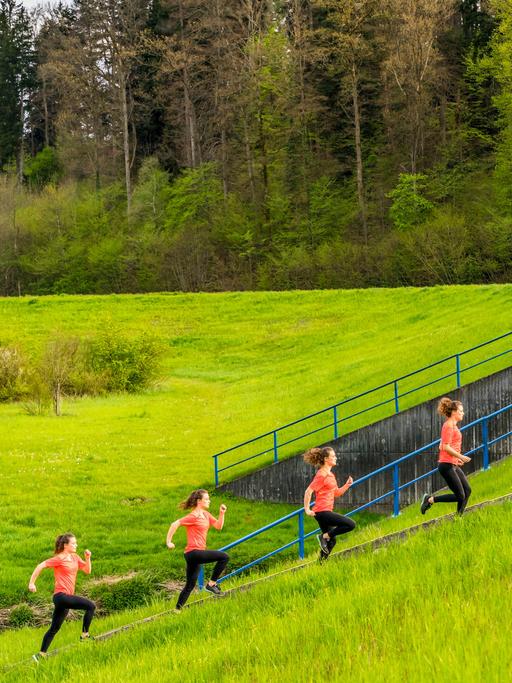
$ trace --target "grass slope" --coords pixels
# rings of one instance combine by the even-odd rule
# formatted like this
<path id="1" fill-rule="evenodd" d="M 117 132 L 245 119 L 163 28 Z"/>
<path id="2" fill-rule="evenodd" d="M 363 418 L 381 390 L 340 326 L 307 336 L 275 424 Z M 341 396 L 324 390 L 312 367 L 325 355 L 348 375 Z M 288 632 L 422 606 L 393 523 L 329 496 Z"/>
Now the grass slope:
<path id="1" fill-rule="evenodd" d="M 163 544 L 169 522 L 179 514 L 176 505 L 190 488 L 212 483 L 211 453 L 284 422 L 511 329 L 512 286 L 504 286 L 271 293 L 24 298 L 0 300 L 0 344 L 17 344 L 35 355 L 55 329 L 67 334 L 88 335 L 111 325 L 131 334 L 149 329 L 167 345 L 161 385 L 146 394 L 65 401 L 63 418 L 29 416 L 17 405 L 0 405 L 0 607 L 26 598 L 26 580 L 34 564 L 50 554 L 55 534 L 71 528 L 78 536 L 81 546 L 94 550 L 94 576 L 125 573 L 134 570 L 152 570 L 158 577 L 181 576 L 181 556 L 168 554 Z M 214 544 L 226 543 L 288 511 L 289 507 L 230 501 L 226 529 Z M 267 540 L 239 553 L 239 562 L 269 546 Z M 290 538 L 290 528 L 276 533 L 276 541 Z M 50 576 L 41 577 L 42 595 L 50 583 Z"/>
<path id="2" fill-rule="evenodd" d="M 207 601 L 204 606 L 121 635 L 110 641 L 65 652 L 39 666 L 11 672 L 4 680 L 68 680 L 104 683 L 112 680 L 135 681 L 311 681 L 320 678 L 358 682 L 387 681 L 425 683 L 432 681 L 490 683 L 510 680 L 512 652 L 508 646 L 510 587 L 512 505 L 507 503 L 495 508 L 489 508 L 408 539 L 407 543 L 383 548 L 377 553 L 348 558 L 286 576 L 220 602 Z"/>
<path id="3" fill-rule="evenodd" d="M 404 543 L 383 547 L 378 552 L 332 560 L 322 567 L 316 563 L 301 572 L 284 575 L 221 601 L 209 600 L 201 606 L 137 627 L 106 642 L 89 644 L 64 652 L 36 667 L 22 667 L 5 674 L 5 681 L 68 680 L 104 683 L 111 680 L 138 681 L 292 681 L 306 682 L 322 678 L 358 683 L 380 681 L 499 683 L 510 680 L 512 652 L 508 646 L 510 627 L 509 622 L 512 504 L 486 508 L 411 537 Z M 4 635 L 1 664 L 27 655 L 39 633 L 28 629 Z M 472 477 L 475 493 L 509 486 L 512 462 L 504 462 L 489 472 Z M 78 622 L 59 633 L 59 644 L 77 642 L 79 627 Z M 404 526 L 421 518 L 416 505 L 393 523 Z M 122 614 L 104 621 L 103 627 L 121 623 Z M 144 616 L 150 610 L 138 610 L 133 616 Z M 438 506 L 438 512 L 451 510 L 452 506 Z"/>

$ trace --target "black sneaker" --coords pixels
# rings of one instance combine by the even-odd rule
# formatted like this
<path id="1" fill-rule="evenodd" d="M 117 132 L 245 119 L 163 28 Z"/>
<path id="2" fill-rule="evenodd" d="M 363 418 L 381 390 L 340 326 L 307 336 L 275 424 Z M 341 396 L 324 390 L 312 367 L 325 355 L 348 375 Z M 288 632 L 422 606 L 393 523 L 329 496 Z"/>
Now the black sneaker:
<path id="1" fill-rule="evenodd" d="M 421 514 L 424 515 L 429 508 L 432 507 L 432 503 L 429 502 L 429 498 L 431 497 L 431 494 L 425 493 L 423 496 L 420 509 L 421 509 Z"/>
<path id="2" fill-rule="evenodd" d="M 335 537 L 328 539 L 327 543 L 329 554 L 331 553 L 334 548 L 336 544 L 336 537 Z"/>
<path id="3" fill-rule="evenodd" d="M 216 584 L 211 585 L 207 584 L 204 589 L 211 593 L 215 596 L 220 597 L 218 596 L 222 596 L 222 592 L 218 585 Z"/>
<path id="4" fill-rule="evenodd" d="M 330 552 L 328 544 L 328 542 L 324 537 L 322 533 L 321 533 L 317 535 L 317 539 L 320 546 L 321 554 L 321 559 L 323 559 L 327 558 Z"/>

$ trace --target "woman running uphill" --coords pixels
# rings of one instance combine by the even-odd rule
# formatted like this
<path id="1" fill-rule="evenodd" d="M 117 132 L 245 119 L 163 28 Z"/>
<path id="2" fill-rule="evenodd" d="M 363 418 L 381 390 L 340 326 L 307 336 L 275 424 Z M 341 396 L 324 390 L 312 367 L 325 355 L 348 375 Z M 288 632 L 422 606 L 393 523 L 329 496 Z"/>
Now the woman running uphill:
<path id="1" fill-rule="evenodd" d="M 466 507 L 471 491 L 468 480 L 460 467 L 472 459 L 461 454 L 462 435 L 456 424 L 464 418 L 463 404 L 458 401 L 454 401 L 446 396 L 439 400 L 438 409 L 439 414 L 446 418 L 441 431 L 440 453 L 438 464 L 438 470 L 450 489 L 454 493 L 438 495 L 424 494 L 421 505 L 421 513 L 424 514 L 434 503 L 443 502 L 457 502 L 457 514 L 462 515 Z"/>
<path id="2" fill-rule="evenodd" d="M 88 549 L 84 551 L 85 561 L 80 558 L 76 552 L 77 548 L 77 542 L 75 536 L 69 532 L 57 537 L 55 545 L 55 553 L 53 557 L 39 564 L 35 569 L 31 577 L 28 588 L 32 592 L 36 592 L 36 581 L 43 568 L 54 568 L 55 586 L 53 598 L 54 608 L 51 625 L 48 631 L 44 634 L 40 652 L 32 657 L 37 661 L 47 655 L 47 651 L 54 637 L 61 627 L 70 609 L 77 609 L 85 611 L 80 639 L 86 641 L 89 637 L 89 628 L 95 612 L 95 604 L 86 598 L 74 595 L 76 578 L 78 570 L 82 570 L 87 574 L 91 574 L 91 553 Z"/>
<path id="3" fill-rule="evenodd" d="M 213 570 L 212 575 L 205 588 L 215 596 L 221 596 L 221 591 L 217 583 L 230 558 L 225 552 L 206 549 L 206 539 L 208 531 L 211 526 L 220 531 L 223 527 L 225 513 L 227 509 L 225 505 L 221 504 L 219 510 L 219 519 L 214 518 L 208 511 L 210 500 L 208 492 L 202 488 L 192 492 L 186 500 L 179 505 L 184 509 L 193 509 L 188 515 L 172 523 L 167 534 L 167 548 L 172 549 L 176 547 L 172 540 L 174 534 L 180 526 L 185 526 L 187 537 L 187 544 L 185 548 L 184 555 L 186 562 L 186 584 L 180 594 L 175 609 L 180 610 L 186 602 L 196 583 L 200 569 L 200 565 L 212 562 L 216 563 Z"/>
<path id="4" fill-rule="evenodd" d="M 333 512 L 334 498 L 344 495 L 353 483 L 351 475 L 342 487 L 338 487 L 335 476 L 331 471 L 338 461 L 334 450 L 329 447 L 311 449 L 305 453 L 304 460 L 319 469 L 305 493 L 304 498 L 304 509 L 307 515 L 314 516 L 322 532 L 317 537 L 320 547 L 320 560 L 326 559 L 336 544 L 336 536 L 352 531 L 356 526 L 353 520 L 338 513 Z M 310 507 L 311 497 L 315 492 L 315 503 L 312 509 Z"/>

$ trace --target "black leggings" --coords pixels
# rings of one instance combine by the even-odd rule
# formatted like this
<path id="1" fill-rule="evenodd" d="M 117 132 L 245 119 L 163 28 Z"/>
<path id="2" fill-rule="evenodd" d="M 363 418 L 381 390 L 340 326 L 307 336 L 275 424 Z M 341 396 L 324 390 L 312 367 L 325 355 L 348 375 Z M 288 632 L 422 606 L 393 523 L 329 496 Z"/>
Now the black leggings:
<path id="1" fill-rule="evenodd" d="M 48 631 L 44 635 L 40 652 L 46 652 L 56 634 L 60 629 L 70 609 L 76 609 L 85 610 L 83 621 L 82 632 L 87 633 L 95 612 L 96 607 L 94 603 L 86 598 L 78 596 L 65 594 L 67 593 L 55 593 L 53 597 L 54 609 L 51 625 Z"/>
<path id="2" fill-rule="evenodd" d="M 355 529 L 356 524 L 352 519 L 332 511 L 321 511 L 315 513 L 315 518 L 323 534 L 328 533 L 331 547 L 333 547 L 336 543 L 336 536 L 347 533 Z"/>
<path id="3" fill-rule="evenodd" d="M 201 565 L 207 563 L 216 562 L 211 576 L 211 580 L 216 582 L 224 570 L 229 560 L 228 554 L 222 551 L 208 550 L 193 550 L 184 554 L 187 566 L 186 571 L 186 583 L 178 598 L 176 608 L 181 609 L 186 602 L 197 581 Z"/>
<path id="4" fill-rule="evenodd" d="M 471 488 L 465 475 L 461 468 L 450 463 L 438 463 L 438 470 L 450 489 L 454 493 L 433 496 L 434 502 L 457 502 L 457 513 L 462 514 L 467 504 L 471 492 Z"/>

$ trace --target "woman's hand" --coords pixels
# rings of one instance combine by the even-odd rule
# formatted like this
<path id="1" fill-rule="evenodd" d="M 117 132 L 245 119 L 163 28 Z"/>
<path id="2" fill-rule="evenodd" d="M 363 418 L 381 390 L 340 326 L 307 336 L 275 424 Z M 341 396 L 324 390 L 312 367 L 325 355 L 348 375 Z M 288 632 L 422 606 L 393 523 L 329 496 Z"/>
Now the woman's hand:
<path id="1" fill-rule="evenodd" d="M 315 516 L 315 514 L 311 508 L 305 508 L 305 511 L 306 515 L 313 517 Z"/>
<path id="2" fill-rule="evenodd" d="M 90 559 L 92 554 L 90 550 L 86 549 L 84 552 L 84 555 L 86 560 Z"/>
<path id="3" fill-rule="evenodd" d="M 33 593 L 35 593 L 37 590 L 35 583 L 31 583 L 33 582 L 29 583 L 28 590 Z"/>
<path id="4" fill-rule="evenodd" d="M 168 548 L 169 549 L 171 550 L 175 548 L 175 544 L 173 542 L 170 541 L 166 544 Z"/>
<path id="5" fill-rule="evenodd" d="M 351 487 L 353 483 L 353 478 L 350 476 L 349 476 L 346 481 L 345 486 L 347 489 Z"/>
<path id="6" fill-rule="evenodd" d="M 219 512 L 221 513 L 225 513 L 227 510 L 227 506 L 225 504 L 221 504 L 219 508 Z"/>

